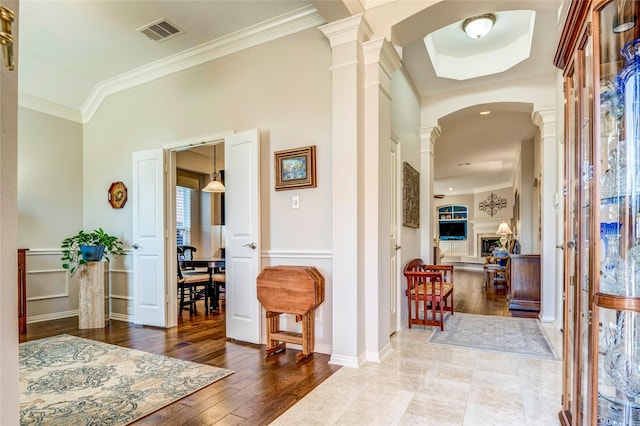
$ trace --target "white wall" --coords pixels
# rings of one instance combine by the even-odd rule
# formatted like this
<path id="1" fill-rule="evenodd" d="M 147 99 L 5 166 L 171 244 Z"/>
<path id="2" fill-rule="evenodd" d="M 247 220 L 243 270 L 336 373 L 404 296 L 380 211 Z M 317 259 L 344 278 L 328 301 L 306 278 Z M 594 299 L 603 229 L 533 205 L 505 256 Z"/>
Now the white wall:
<path id="1" fill-rule="evenodd" d="M 407 77 L 404 70 L 400 69 L 393 74 L 392 81 L 392 131 L 400 140 L 401 157 L 403 162 L 409 162 L 415 170 L 420 170 L 420 104 L 419 97 Z M 413 258 L 420 257 L 420 233 L 418 228 L 402 227 L 401 238 L 403 265 Z"/>
<path id="2" fill-rule="evenodd" d="M 422 122 L 424 126 L 435 126 L 439 118 L 464 108 L 479 104 L 498 102 L 521 102 L 534 104 L 534 111 L 555 106 L 556 97 L 555 92 L 555 73 L 504 82 L 499 85 L 493 85 L 443 93 L 422 99 Z"/>
<path id="3" fill-rule="evenodd" d="M 400 152 L 402 160 L 410 163 L 416 170 L 420 170 L 420 100 L 402 68 L 392 75 L 392 94 L 391 121 L 392 131 L 400 140 Z M 401 270 L 412 259 L 421 257 L 420 229 L 402 226 L 398 243 L 401 247 L 400 254 L 400 264 Z M 406 297 L 401 290 L 400 302 L 401 322 L 406 329 L 406 322 L 408 317 Z M 399 278 L 400 290 L 406 287 L 403 275 Z M 420 226 L 429 226 L 428 222 Z"/>

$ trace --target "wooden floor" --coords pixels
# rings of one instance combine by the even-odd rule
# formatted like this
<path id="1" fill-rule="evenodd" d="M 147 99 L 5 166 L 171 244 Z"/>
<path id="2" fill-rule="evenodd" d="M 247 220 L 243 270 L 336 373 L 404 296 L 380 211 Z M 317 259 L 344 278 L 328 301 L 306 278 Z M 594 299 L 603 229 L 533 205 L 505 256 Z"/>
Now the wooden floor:
<path id="1" fill-rule="evenodd" d="M 454 274 L 454 292 L 455 312 L 500 316 L 528 317 L 537 318 L 538 314 L 537 312 L 509 310 L 507 300 L 508 288 L 504 283 L 492 284 L 491 282 L 485 289 L 484 284 L 484 273 L 481 271 L 471 271 L 455 269 Z"/>
<path id="2" fill-rule="evenodd" d="M 159 410 L 134 423 L 138 425 L 219 425 L 236 424 L 259 425 L 271 422 L 341 367 L 328 364 L 329 356 L 317 353 L 306 360 L 295 363 L 296 349 L 264 358 L 264 346 L 244 343 L 226 339 L 224 312 L 204 316 L 204 307 L 199 305 L 197 314 L 190 316 L 186 310 L 178 327 L 167 329 L 143 326 L 112 320 L 105 329 L 89 330 L 78 330 L 78 317 L 28 324 L 26 336 L 21 336 L 20 342 L 61 334 L 68 334 L 131 348 L 235 370 L 234 374 Z M 507 316 L 523 316 L 523 312 L 509 312 L 506 299 L 507 288 L 499 285 L 483 288 L 483 273 L 455 270 L 455 312 Z"/>
<path id="3" fill-rule="evenodd" d="M 79 330 L 77 317 L 27 325 L 27 334 L 19 340 L 26 341 L 59 334 L 68 334 L 131 348 L 230 369 L 236 373 L 159 410 L 138 421 L 134 425 L 223 425 L 235 424 L 258 425 L 267 424 L 276 418 L 341 367 L 328 364 L 329 356 L 317 353 L 297 363 L 295 359 L 296 350 L 288 350 L 265 359 L 263 346 L 225 339 L 225 327 L 224 312 L 205 316 L 203 305 L 198 305 L 198 313 L 192 317 L 186 311 L 178 327 L 167 329 L 133 325 L 125 322 L 112 320 L 104 330 Z"/>

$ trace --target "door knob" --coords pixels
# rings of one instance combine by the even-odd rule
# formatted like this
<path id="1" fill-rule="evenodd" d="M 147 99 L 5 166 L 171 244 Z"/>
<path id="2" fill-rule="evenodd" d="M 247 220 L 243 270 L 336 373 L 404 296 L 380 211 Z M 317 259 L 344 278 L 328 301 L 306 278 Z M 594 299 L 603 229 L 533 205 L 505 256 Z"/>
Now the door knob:
<path id="1" fill-rule="evenodd" d="M 135 242 L 132 246 L 133 249 L 138 249 L 141 247 L 136 243 Z"/>
<path id="2" fill-rule="evenodd" d="M 397 245 L 395 246 L 395 250 L 400 250 L 401 248 L 401 246 Z"/>
<path id="3" fill-rule="evenodd" d="M 257 248 L 257 244 L 254 242 L 250 242 L 252 243 L 244 244 L 243 247 L 248 247 L 252 249 L 256 249 Z"/>

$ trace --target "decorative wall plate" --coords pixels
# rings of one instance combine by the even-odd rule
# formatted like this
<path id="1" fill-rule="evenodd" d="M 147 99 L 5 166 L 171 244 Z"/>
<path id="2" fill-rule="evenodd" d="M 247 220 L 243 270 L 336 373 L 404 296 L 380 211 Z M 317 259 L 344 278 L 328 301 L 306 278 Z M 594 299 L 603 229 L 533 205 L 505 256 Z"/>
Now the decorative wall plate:
<path id="1" fill-rule="evenodd" d="M 111 206 L 116 209 L 123 208 L 126 203 L 127 199 L 127 188 L 123 182 L 118 181 L 111 184 L 108 191 L 108 201 Z"/>

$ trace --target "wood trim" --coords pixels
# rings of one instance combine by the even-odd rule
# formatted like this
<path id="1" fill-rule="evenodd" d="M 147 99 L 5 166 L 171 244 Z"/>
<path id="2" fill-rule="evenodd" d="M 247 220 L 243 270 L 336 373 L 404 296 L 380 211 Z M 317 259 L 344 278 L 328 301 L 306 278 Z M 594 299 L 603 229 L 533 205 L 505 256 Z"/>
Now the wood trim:
<path id="1" fill-rule="evenodd" d="M 591 0 L 584 0 L 582 1 L 572 1 L 568 11 L 561 35 L 560 35 L 558 47 L 555 54 L 553 63 L 557 68 L 564 69 L 572 56 L 578 39 L 577 35 L 580 31 L 587 19 L 591 5 Z"/>
<path id="2" fill-rule="evenodd" d="M 571 413 L 568 411 L 561 411 L 560 413 L 559 411 L 559 416 L 560 424 L 563 426 L 570 426 L 572 425 L 571 420 Z"/>
<path id="3" fill-rule="evenodd" d="M 606 294 L 602 293 L 596 293 L 594 296 L 594 303 L 600 307 L 615 310 L 629 310 L 637 312 L 640 312 L 640 298 L 627 297 L 623 296 Z"/>

